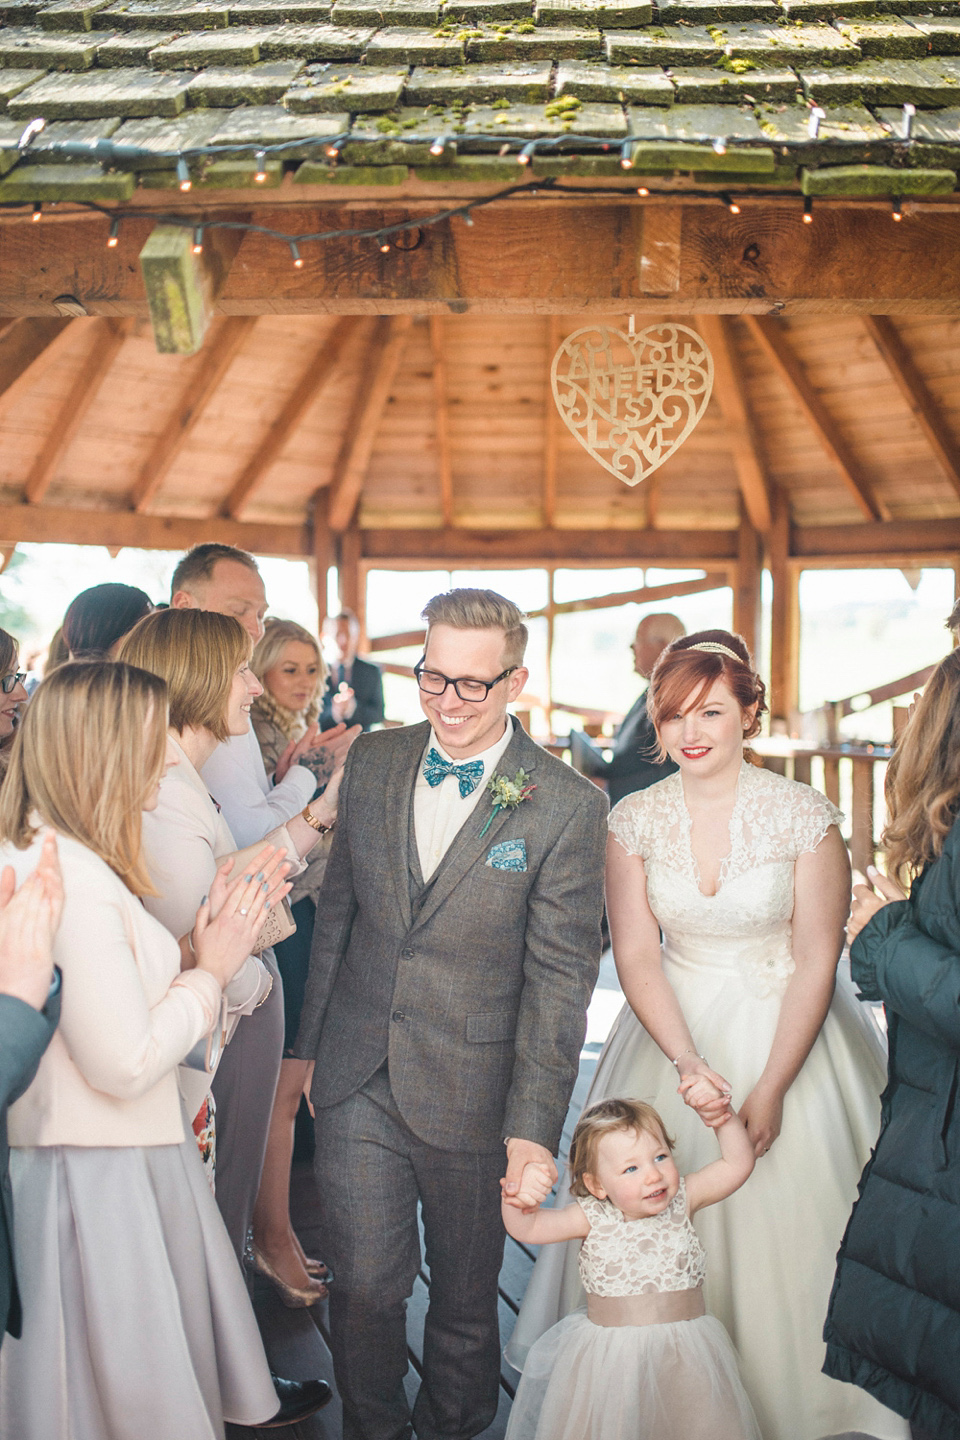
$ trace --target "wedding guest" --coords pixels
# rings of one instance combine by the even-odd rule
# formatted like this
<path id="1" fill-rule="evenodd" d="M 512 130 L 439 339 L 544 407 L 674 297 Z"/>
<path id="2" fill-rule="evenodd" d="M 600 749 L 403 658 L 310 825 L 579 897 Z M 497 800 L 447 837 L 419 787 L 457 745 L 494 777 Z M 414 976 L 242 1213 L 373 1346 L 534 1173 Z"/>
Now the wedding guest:
<path id="1" fill-rule="evenodd" d="M 275 1284 L 287 1304 L 305 1304 L 326 1294 L 327 1266 L 305 1255 L 290 1221 L 289 1197 L 295 1123 L 309 1066 L 306 1061 L 294 1058 L 293 1047 L 299 1025 L 309 964 L 317 902 L 330 846 L 326 837 L 310 853 L 307 869 L 295 879 L 290 899 L 297 932 L 274 947 L 283 985 L 284 1009 L 284 1048 L 260 1187 L 253 1218 L 253 1254 L 255 1266 Z M 254 650 L 251 666 L 264 691 L 254 699 L 251 718 L 266 769 L 270 774 L 291 741 L 299 741 L 316 718 L 326 667 L 316 638 L 294 621 L 266 619 L 264 635 Z M 320 793 L 331 776 L 331 762 L 321 750 L 313 760 L 308 754 L 301 762 L 313 771 Z"/>
<path id="2" fill-rule="evenodd" d="M 911 1422 L 913 1440 L 953 1440 L 960 1432 L 960 1308 L 955 1277 L 960 1260 L 960 1108 L 956 1104 L 960 1021 L 960 651 L 943 660 L 928 681 L 890 763 L 886 776 L 887 822 L 883 835 L 888 877 L 869 871 L 877 891 L 857 885 L 848 931 L 852 974 L 864 1001 L 883 1001 L 888 1024 L 889 1058 L 879 1137 L 861 1178 L 860 1192 L 842 1242 L 826 1326 L 826 1373 L 861 1387 Z"/>
<path id="3" fill-rule="evenodd" d="M 611 759 L 605 759 L 597 746 L 584 735 L 576 751 L 575 764 L 582 774 L 605 780 L 611 807 L 630 794 L 654 784 L 676 770 L 675 762 L 661 752 L 654 725 L 648 711 L 648 690 L 644 689 L 625 716 L 614 740 Z M 658 659 L 668 645 L 686 633 L 681 621 L 669 612 L 647 615 L 639 623 L 631 645 L 634 673 L 649 681 Z"/>
<path id="4" fill-rule="evenodd" d="M 363 731 L 369 731 L 372 726 L 383 722 L 385 713 L 381 670 L 376 664 L 358 656 L 359 623 L 353 611 L 345 609 L 337 616 L 328 618 L 324 625 L 324 636 L 336 652 L 326 684 L 320 714 L 320 727 L 324 731 L 341 722 L 352 722 L 360 725 Z"/>
<path id="5" fill-rule="evenodd" d="M 284 1022 L 282 983 L 271 951 L 265 950 L 260 957 L 275 981 L 269 995 L 239 1031 L 223 1056 L 213 1086 L 217 1112 L 218 1154 L 217 1201 L 239 1257 L 243 1255 L 258 1191 L 282 1055 Z M 312 726 L 300 740 L 287 745 L 269 782 L 253 730 L 221 742 L 202 768 L 202 778 L 221 807 L 226 821 L 240 848 L 262 840 L 278 825 L 286 825 L 299 857 L 308 854 L 333 818 L 324 810 L 310 808 L 317 787 L 312 772 L 298 762 L 318 746 L 318 732 Z M 255 645 L 262 636 L 267 603 L 263 582 L 253 556 L 233 547 L 212 543 L 195 546 L 179 561 L 172 578 L 171 608 L 214 611 L 237 618 Z M 324 741 L 327 754 L 339 765 L 356 732 L 338 726 Z M 333 806 L 334 790 L 325 799 L 325 806 Z"/>
<path id="6" fill-rule="evenodd" d="M 744 1383 L 766 1440 L 821 1440 L 854 1431 L 881 1440 L 904 1440 L 905 1423 L 874 1399 L 823 1376 L 822 1324 L 838 1242 L 877 1123 L 883 1070 L 881 1042 L 837 976 L 849 890 L 849 858 L 838 828 L 840 814 L 821 793 L 753 764 L 745 747 L 760 730 L 766 691 L 742 637 L 717 628 L 678 639 L 665 651 L 652 673 L 650 710 L 661 743 L 679 771 L 620 802 L 609 814 L 606 894 L 614 956 L 626 1003 L 598 1063 L 586 1104 L 623 1094 L 648 1097 L 677 1136 L 677 1153 L 689 1168 L 714 1154 L 713 1128 L 735 1107 L 754 1146 L 757 1164 L 751 1180 L 722 1207 L 698 1215 L 697 1230 L 711 1259 L 704 1292 L 707 1309 L 725 1324 L 739 1352 Z M 554 1245 L 541 1252 L 508 1348 L 508 1359 L 522 1369 L 524 1345 L 582 1301 L 575 1254 Z"/>
<path id="7" fill-rule="evenodd" d="M 58 1022 L 60 1007 L 60 975 L 53 967 L 52 946 L 62 910 L 63 892 L 54 833 L 50 831 L 43 841 L 37 866 L 14 893 L 15 877 L 11 867 L 5 867 L 0 878 L 0 1196 L 0 1342 L 5 1331 L 18 1338 L 21 1332 L 22 1315 L 13 1257 L 13 1210 L 9 1179 L 9 1154 L 7 1136 L 7 1108 L 29 1087 Z"/>
<path id="8" fill-rule="evenodd" d="M 331 1345 L 347 1440 L 383 1440 L 415 1432 L 422 1437 L 477 1435 L 497 1411 L 500 1365 L 497 1286 L 504 1240 L 500 1217 L 501 1181 L 512 1204 L 526 1163 L 541 1161 L 551 1173 L 584 1039 L 585 1011 L 599 967 L 603 827 L 607 802 L 594 786 L 535 745 L 506 711 L 528 678 L 523 662 L 527 633 L 519 607 L 492 591 L 457 588 L 428 602 L 425 656 L 415 668 L 425 723 L 362 736 L 347 757 L 341 810 L 324 881 L 296 1055 L 315 1062 L 311 1095 L 317 1118 L 316 1165 L 323 1231 L 336 1281 L 330 1290 Z M 408 1366 L 404 1312 L 420 1267 L 419 1200 L 431 1273 L 422 1380 L 412 1414 L 403 1388 Z"/>
<path id="9" fill-rule="evenodd" d="M 153 606 L 148 596 L 137 587 L 110 582 L 91 587 L 77 595 L 66 610 L 63 623 L 63 639 L 72 660 L 115 658 L 122 639 L 142 617 L 152 611 Z"/>
<path id="10" fill-rule="evenodd" d="M 144 897 L 145 906 L 176 938 L 188 932 L 192 916 L 213 885 L 219 862 L 239 848 L 198 772 L 215 747 L 232 734 L 243 734 L 249 727 L 249 706 L 260 688 L 248 665 L 252 643 L 240 624 L 231 617 L 194 610 L 162 610 L 145 617 L 122 641 L 119 658 L 166 681 L 169 707 L 169 741 L 179 762 L 162 778 L 157 805 L 143 817 L 143 853 L 155 895 Z M 209 1092 L 210 1074 L 181 1066 L 180 1084 L 205 1163 L 215 1172 L 215 1125 Z M 228 1009 L 227 1039 L 266 997 L 272 982 L 268 970 L 251 954 L 225 991 Z M 288 867 L 282 864 L 286 852 L 281 829 L 272 839 L 278 853 L 264 869 L 272 888 L 268 897 L 275 904 Z"/>
<path id="11" fill-rule="evenodd" d="M 14 733 L 21 707 L 28 697 L 25 686 L 26 675 L 18 670 L 19 652 L 18 642 L 7 632 L 0 628 L 0 781 L 5 772 Z"/>
<path id="12" fill-rule="evenodd" d="M 30 1087 L 9 1111 L 16 1262 L 24 1309 L 23 1334 L 0 1349 L 0 1434 L 22 1440 L 46 1440 L 67 1434 L 89 1440 L 129 1440 L 149 1430 L 150 1440 L 222 1440 L 224 1420 L 276 1427 L 313 1412 L 330 1394 L 296 1385 L 279 1404 L 242 1278 L 183 1118 L 175 1068 L 219 1018 L 222 991 L 249 954 L 266 912 L 267 894 L 256 875 L 244 875 L 212 892 L 180 943 L 139 903 L 152 890 L 141 853 L 142 811 L 153 809 L 168 758 L 164 682 L 119 662 L 62 665 L 39 687 L 23 719 L 0 800 L 0 857 L 22 881 L 36 864 L 46 833 L 56 833 L 63 878 L 64 907 L 52 954 L 63 975 L 61 1020 Z"/>

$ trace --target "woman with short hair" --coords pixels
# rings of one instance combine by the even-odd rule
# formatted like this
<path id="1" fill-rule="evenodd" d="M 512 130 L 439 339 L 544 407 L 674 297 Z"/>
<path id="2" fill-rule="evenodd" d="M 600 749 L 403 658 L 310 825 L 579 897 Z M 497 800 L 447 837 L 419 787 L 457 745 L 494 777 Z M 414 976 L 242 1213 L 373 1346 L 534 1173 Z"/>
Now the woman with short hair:
<path id="1" fill-rule="evenodd" d="M 37 689 L 18 732 L 0 799 L 0 858 L 21 882 L 35 866 L 45 834 L 56 832 L 63 879 L 64 907 L 52 954 L 63 975 L 61 1021 L 32 1084 L 10 1110 L 11 1173 L 17 1218 L 16 1265 L 24 1307 L 24 1331 L 0 1350 L 0 1434 L 22 1440 L 136 1440 L 148 1430 L 151 1440 L 222 1440 L 224 1418 L 242 1425 L 262 1423 L 277 1411 L 277 1398 L 239 1269 L 184 1121 L 176 1068 L 219 1020 L 222 992 L 249 954 L 266 913 L 268 895 L 256 878 L 241 876 L 228 887 L 220 879 L 179 943 L 140 903 L 154 892 L 141 849 L 142 813 L 154 807 L 168 757 L 166 692 L 162 680 L 124 664 L 89 662 L 61 666 Z"/>
<path id="2" fill-rule="evenodd" d="M 260 1187 L 253 1218 L 253 1254 L 255 1267 L 273 1282 L 286 1304 L 303 1303 L 298 1297 L 309 1288 L 321 1299 L 330 1277 L 326 1265 L 304 1254 L 289 1217 L 289 1193 L 295 1122 L 310 1063 L 293 1058 L 292 1048 L 296 1039 L 309 967 L 317 903 L 330 846 L 330 837 L 325 835 L 310 853 L 305 871 L 294 880 L 290 900 L 297 931 L 274 948 L 283 983 L 285 1032 L 284 1047 Z M 327 671 L 317 639 L 295 621 L 269 618 L 250 663 L 264 690 L 253 701 L 251 719 L 268 775 L 291 742 L 299 740 L 316 719 Z M 299 761 L 313 772 L 318 786 L 315 798 L 323 793 L 334 769 L 323 750 L 310 753 Z"/>

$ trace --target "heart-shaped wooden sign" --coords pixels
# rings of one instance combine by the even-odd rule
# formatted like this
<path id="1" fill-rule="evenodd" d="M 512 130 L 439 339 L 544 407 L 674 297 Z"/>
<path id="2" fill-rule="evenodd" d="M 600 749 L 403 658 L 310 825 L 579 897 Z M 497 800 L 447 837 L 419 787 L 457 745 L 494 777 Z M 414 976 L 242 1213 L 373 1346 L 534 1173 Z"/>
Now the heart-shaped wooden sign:
<path id="1" fill-rule="evenodd" d="M 713 386 L 713 360 L 707 345 L 697 332 L 681 324 L 661 321 L 632 336 L 606 327 L 586 327 L 570 335 L 559 348 L 552 361 L 551 380 L 556 407 L 570 431 L 597 462 L 628 485 L 636 485 L 666 462 L 694 429 L 706 409 Z"/>

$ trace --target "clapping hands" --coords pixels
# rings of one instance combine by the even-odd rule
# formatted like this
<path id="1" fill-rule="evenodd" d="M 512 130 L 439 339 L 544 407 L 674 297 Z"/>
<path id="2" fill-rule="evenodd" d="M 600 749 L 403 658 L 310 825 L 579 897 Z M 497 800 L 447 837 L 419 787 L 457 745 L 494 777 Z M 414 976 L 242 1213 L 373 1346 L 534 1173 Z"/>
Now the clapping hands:
<path id="1" fill-rule="evenodd" d="M 240 875 L 234 877 L 231 873 L 235 862 L 232 858 L 219 867 L 209 893 L 200 905 L 193 931 L 193 944 L 198 968 L 210 971 L 223 988 L 237 974 L 251 951 L 269 910 L 290 891 L 291 885 L 285 880 L 289 868 L 285 849 L 266 845 Z"/>
<path id="2" fill-rule="evenodd" d="M 275 766 L 274 777 L 277 783 L 281 782 L 291 767 L 307 756 L 316 757 L 319 751 L 329 762 L 331 773 L 341 770 L 350 747 L 362 730 L 358 724 L 349 728 L 341 723 L 321 733 L 317 722 L 313 722 L 298 742 L 291 741 L 281 755 Z"/>
<path id="3" fill-rule="evenodd" d="M 15 871 L 9 866 L 4 867 L 0 880 L 0 993 L 12 995 L 40 1011 L 45 1004 L 49 993 L 53 969 L 52 944 L 61 918 L 64 895 L 55 834 L 51 831 L 45 835 L 36 869 L 16 891 Z"/>

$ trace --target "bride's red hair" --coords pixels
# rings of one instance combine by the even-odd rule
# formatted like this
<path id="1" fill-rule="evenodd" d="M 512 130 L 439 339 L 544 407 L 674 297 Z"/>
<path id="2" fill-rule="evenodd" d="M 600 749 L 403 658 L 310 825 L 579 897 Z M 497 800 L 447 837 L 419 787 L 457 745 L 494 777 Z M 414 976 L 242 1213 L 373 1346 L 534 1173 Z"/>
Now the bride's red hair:
<path id="1" fill-rule="evenodd" d="M 756 709 L 751 725 L 743 732 L 746 740 L 760 733 L 762 715 L 766 710 L 764 682 L 754 668 L 748 647 L 741 636 L 720 629 L 697 632 L 674 641 L 663 651 L 653 670 L 649 689 L 648 710 L 658 733 L 665 720 L 694 708 L 703 700 L 715 682 L 723 679 L 744 713 L 756 704 Z M 695 647 L 705 644 L 721 645 L 734 654 L 729 655 L 717 650 L 703 650 Z"/>

